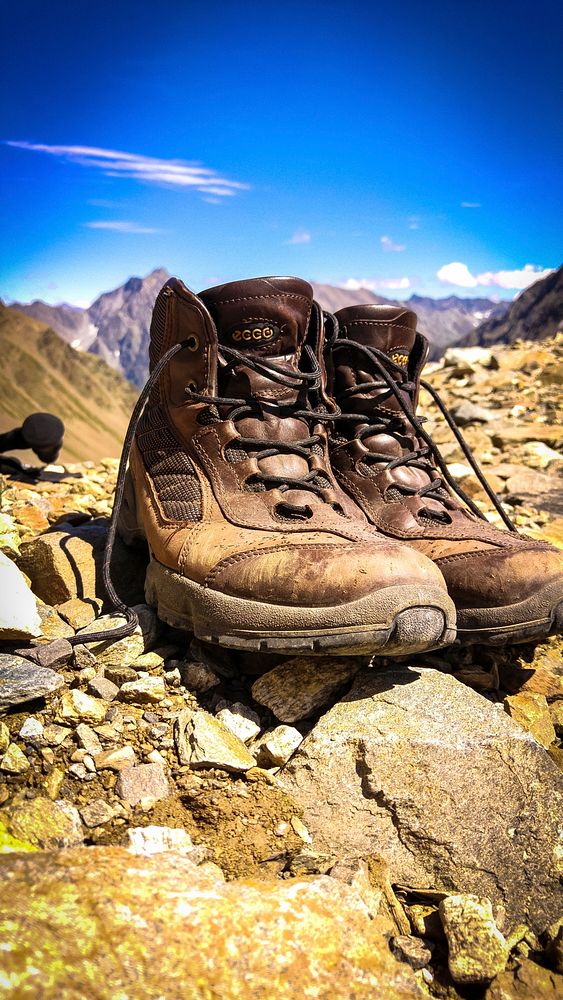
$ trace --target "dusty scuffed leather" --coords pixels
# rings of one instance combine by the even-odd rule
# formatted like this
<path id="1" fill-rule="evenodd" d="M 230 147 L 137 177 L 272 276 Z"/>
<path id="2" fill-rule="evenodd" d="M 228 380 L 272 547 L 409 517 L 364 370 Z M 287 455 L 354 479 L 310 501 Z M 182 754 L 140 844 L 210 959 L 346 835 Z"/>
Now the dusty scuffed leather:
<path id="1" fill-rule="evenodd" d="M 377 423 L 378 414 L 404 416 L 400 404 L 386 386 L 367 388 L 350 397 L 341 397 L 345 390 L 369 381 L 383 382 L 377 366 L 355 349 L 342 347 L 332 355 L 330 390 L 344 412 L 369 415 L 369 423 L 349 424 L 351 440 L 341 441 L 340 426 L 331 443 L 331 462 L 339 483 L 353 497 L 376 527 L 390 537 L 403 540 L 434 560 L 444 574 L 450 595 L 458 608 L 501 607 L 515 604 L 532 596 L 539 588 L 561 579 L 563 571 L 563 554 L 547 543 L 499 529 L 475 516 L 449 493 L 446 503 L 419 495 L 399 495 L 395 488 L 403 486 L 422 488 L 431 482 L 426 470 L 403 465 L 393 469 L 386 468 L 386 461 L 362 464 L 366 453 L 374 452 L 393 460 L 424 445 L 406 419 L 401 431 L 376 433 L 361 440 L 353 437 L 354 430 Z M 400 394 L 411 413 L 418 400 L 420 375 L 428 353 L 427 341 L 416 330 L 417 315 L 408 308 L 374 305 L 351 306 L 336 313 L 340 337 L 376 349 L 407 369 L 403 381 L 413 384 L 413 388 Z M 424 516 L 424 511 L 444 512 L 447 506 L 448 524 Z M 401 380 L 392 364 L 387 367 L 401 389 Z M 434 480 L 440 476 L 435 469 Z"/>
<path id="2" fill-rule="evenodd" d="M 152 339 L 151 368 L 165 351 L 181 340 L 190 345 L 175 357 L 162 374 L 151 404 L 163 408 L 168 427 L 194 466 L 201 493 L 201 518 L 193 522 L 166 517 L 161 499 L 138 446 L 143 434 L 142 421 L 130 459 L 138 516 L 154 556 L 161 564 L 200 584 L 238 597 L 299 606 L 331 606 L 355 600 L 379 587 L 407 584 L 426 584 L 443 587 L 443 579 L 433 563 L 406 547 L 382 537 L 368 524 L 364 514 L 337 484 L 329 464 L 327 435 L 322 422 L 313 427 L 293 416 L 245 416 L 235 422 L 225 418 L 207 425 L 198 419 L 210 406 L 205 402 L 189 400 L 185 388 L 212 396 L 281 401 L 297 409 L 305 406 L 304 392 L 281 385 L 239 361 L 228 371 L 218 352 L 222 344 L 271 360 L 289 372 L 298 372 L 306 337 L 322 357 L 322 313 L 314 301 L 311 286 L 297 278 L 262 278 L 220 286 L 195 295 L 178 279 L 170 279 L 160 292 L 156 307 L 165 308 L 164 336 Z M 295 454 L 277 454 L 257 461 L 252 453 L 232 462 L 225 456 L 225 449 L 236 449 L 239 436 L 264 440 L 264 447 L 319 435 L 321 452 L 307 459 Z M 260 472 L 299 478 L 315 467 L 322 471 L 327 483 L 320 497 L 305 489 L 247 491 L 245 484 Z M 305 520 L 280 515 L 278 504 L 309 508 L 310 514 Z M 233 338 L 233 332 L 257 330 L 256 339 Z M 270 322 L 276 327 L 275 336 L 259 339 Z M 318 399 L 330 410 L 331 404 L 322 385 Z M 222 418 L 231 407 L 220 407 Z"/>

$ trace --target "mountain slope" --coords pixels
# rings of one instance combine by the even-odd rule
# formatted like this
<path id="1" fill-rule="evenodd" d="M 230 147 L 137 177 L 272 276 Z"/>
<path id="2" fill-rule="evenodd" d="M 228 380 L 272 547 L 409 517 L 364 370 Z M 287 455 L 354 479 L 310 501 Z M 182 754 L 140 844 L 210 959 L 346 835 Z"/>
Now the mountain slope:
<path id="1" fill-rule="evenodd" d="M 153 306 L 158 292 L 169 276 L 165 269 L 157 269 L 144 278 L 132 277 L 123 286 L 102 295 L 90 306 L 88 313 L 90 320 L 98 330 L 98 335 L 90 348 L 91 352 L 100 356 L 111 366 L 118 369 L 132 382 L 140 387 L 145 383 L 148 373 L 149 330 Z"/>
<path id="2" fill-rule="evenodd" d="M 65 443 L 61 458 L 64 462 L 119 456 L 128 420 L 137 395 L 133 386 L 101 360 L 87 353 L 80 353 L 69 346 L 50 328 L 12 308 L 0 306 L 0 350 L 3 362 L 0 371 L 0 431 L 5 431 L 19 425 L 28 414 L 37 411 L 52 412 L 61 417 L 66 425 Z M 20 456 L 31 463 L 35 461 L 31 452 L 21 452 Z"/>
<path id="3" fill-rule="evenodd" d="M 52 328 L 59 336 L 73 347 L 79 350 L 87 350 L 96 338 L 98 329 L 91 323 L 87 310 L 64 303 L 57 306 L 52 306 L 40 300 L 36 300 L 28 304 L 13 302 L 11 307 L 31 317 Z"/>
<path id="4" fill-rule="evenodd" d="M 462 340 L 460 346 L 486 346 L 496 343 L 511 343 L 517 339 L 542 340 L 551 336 L 563 326 L 563 266 L 522 292 L 511 305 L 507 313 L 502 316 L 492 316 Z"/>

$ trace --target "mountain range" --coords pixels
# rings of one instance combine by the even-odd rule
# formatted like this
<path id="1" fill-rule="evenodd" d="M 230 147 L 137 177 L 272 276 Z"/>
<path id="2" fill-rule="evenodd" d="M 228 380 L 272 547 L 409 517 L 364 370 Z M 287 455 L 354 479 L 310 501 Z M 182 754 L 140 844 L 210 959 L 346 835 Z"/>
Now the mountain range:
<path id="1" fill-rule="evenodd" d="M 528 288 L 512 304 L 483 298 L 462 298 L 455 296 L 436 299 L 414 295 L 406 302 L 401 303 L 377 295 L 367 289 L 346 289 L 326 284 L 313 283 L 315 295 L 323 308 L 334 311 L 349 305 L 368 302 L 402 305 L 413 309 L 418 314 L 418 328 L 430 341 L 430 360 L 437 360 L 447 347 L 456 344 L 477 344 L 510 341 L 522 336 L 537 340 L 550 335 L 562 320 L 563 268 Z M 159 267 L 144 278 L 132 277 L 123 285 L 98 297 L 88 309 L 82 309 L 65 304 L 53 307 L 39 300 L 28 304 L 14 303 L 14 308 L 48 325 L 72 347 L 95 354 L 137 386 L 143 386 L 148 373 L 149 328 L 153 303 L 159 289 L 169 276 L 165 269 Z"/>

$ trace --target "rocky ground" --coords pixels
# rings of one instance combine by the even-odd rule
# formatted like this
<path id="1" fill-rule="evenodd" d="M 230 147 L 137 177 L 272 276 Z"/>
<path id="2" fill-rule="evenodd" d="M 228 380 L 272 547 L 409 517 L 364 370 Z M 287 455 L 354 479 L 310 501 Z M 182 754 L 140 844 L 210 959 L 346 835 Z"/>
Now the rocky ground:
<path id="1" fill-rule="evenodd" d="M 563 995 L 562 856 L 557 827 L 562 815 L 563 643 L 554 637 L 536 646 L 452 648 L 407 660 L 241 655 L 205 646 L 160 622 L 143 599 L 144 553 L 117 546 L 112 572 L 122 598 L 136 606 L 141 626 L 125 640 L 71 646 L 68 639 L 90 628 L 105 606 L 100 567 L 118 462 L 109 460 L 49 471 L 35 484 L 3 479 L 0 515 L 0 831 L 6 852 L 0 874 L 0 937 L 11 943 L 0 995 L 61 997 L 423 997 L 539 1000 Z M 517 344 L 510 348 L 452 350 L 427 376 L 446 400 L 510 516 L 526 533 L 563 545 L 561 382 L 563 378 L 563 337 L 539 344 Z M 424 397 L 421 406 L 453 475 L 484 510 L 489 506 L 455 442 Z M 117 623 L 108 615 L 95 623 L 97 629 Z"/>

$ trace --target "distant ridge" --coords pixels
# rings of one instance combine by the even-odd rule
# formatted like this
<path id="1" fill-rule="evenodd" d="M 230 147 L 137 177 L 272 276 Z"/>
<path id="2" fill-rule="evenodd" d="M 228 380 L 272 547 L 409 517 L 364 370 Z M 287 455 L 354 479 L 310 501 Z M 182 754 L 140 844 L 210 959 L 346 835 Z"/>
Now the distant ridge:
<path id="1" fill-rule="evenodd" d="M 487 346 L 497 343 L 513 343 L 516 339 L 535 340 L 545 340 L 563 327 L 563 266 L 546 277 L 536 282 L 518 296 L 504 315 L 491 317 L 460 341 L 461 346 Z"/>

